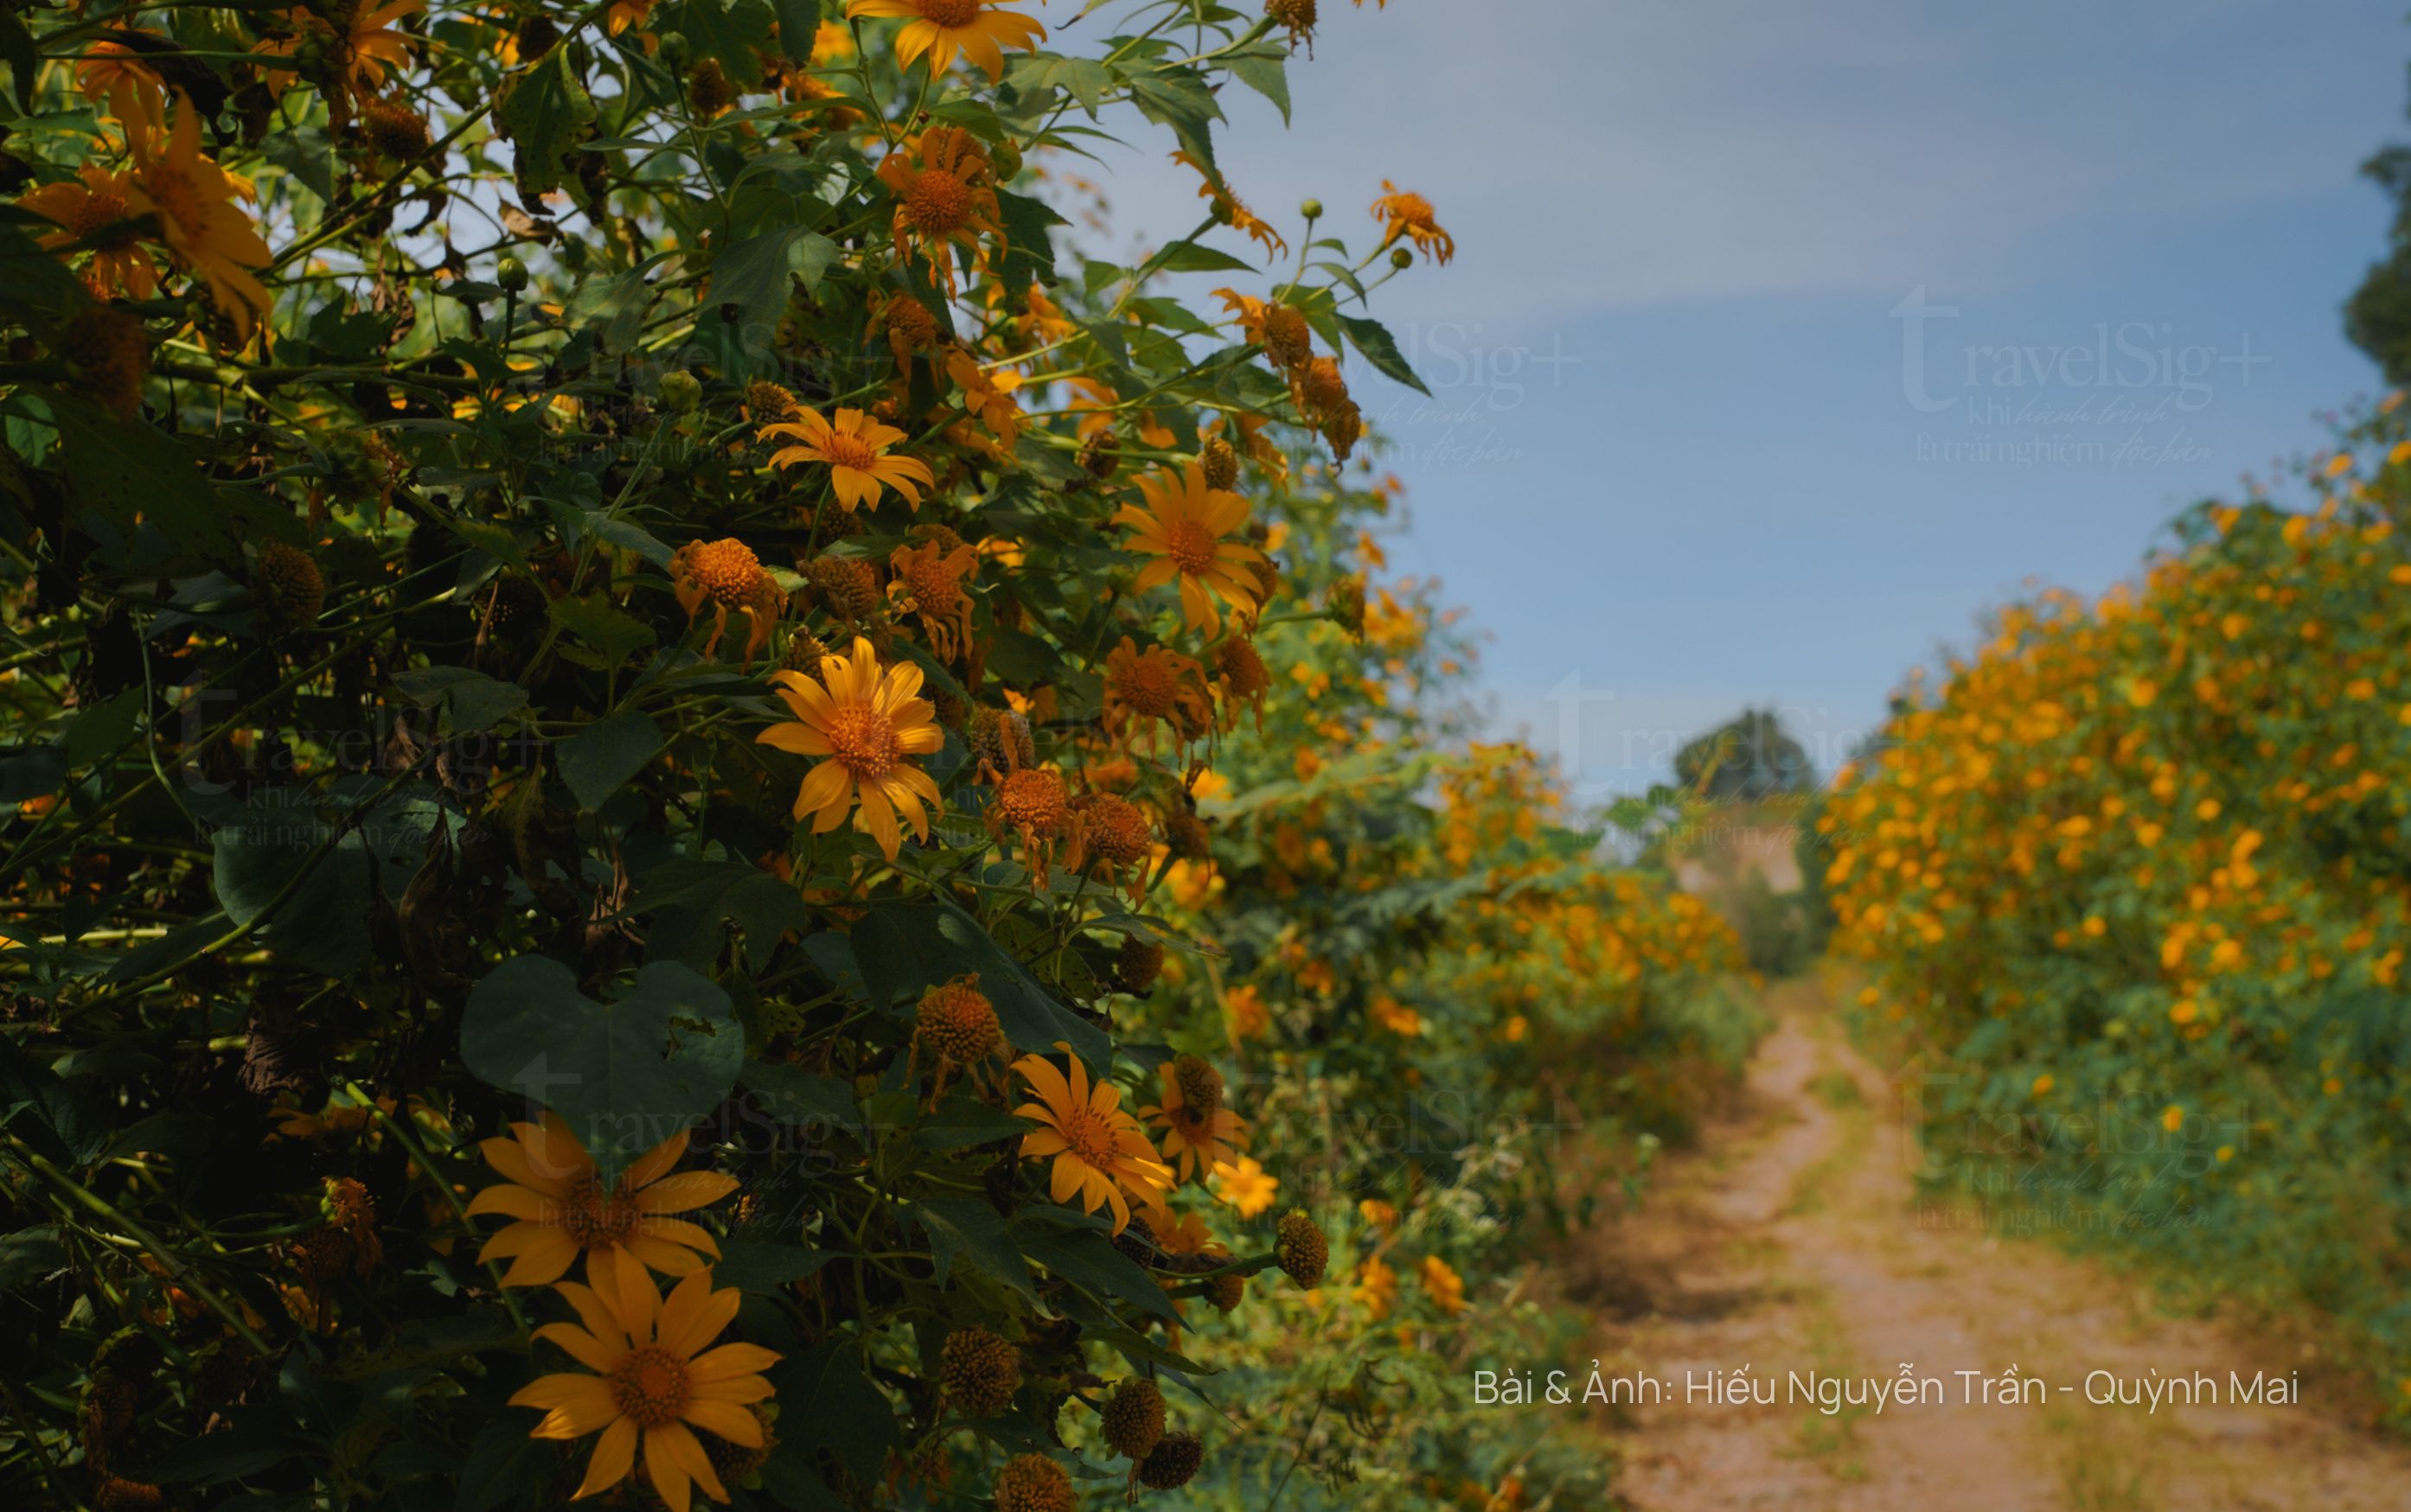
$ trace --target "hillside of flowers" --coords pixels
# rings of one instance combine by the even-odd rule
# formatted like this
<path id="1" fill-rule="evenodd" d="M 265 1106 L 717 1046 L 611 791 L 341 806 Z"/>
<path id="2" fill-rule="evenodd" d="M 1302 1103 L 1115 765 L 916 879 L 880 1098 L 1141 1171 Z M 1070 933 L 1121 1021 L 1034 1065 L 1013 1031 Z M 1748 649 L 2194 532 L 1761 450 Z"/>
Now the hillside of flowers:
<path id="1" fill-rule="evenodd" d="M 1388 279 L 1442 276 L 1455 247 L 1431 200 L 1389 182 L 1262 217 L 1218 167 L 1215 129 L 1237 99 L 1285 112 L 1315 41 L 1311 0 L 1242 11 L 1199 0 L 599 0 L 595 5 L 93 3 L 2 14 L 0 705 L 0 1486 L 10 1505 L 102 1508 L 981 1507 L 1034 1512 L 1103 1505 L 1512 1506 L 1589 1495 L 1602 1468 L 1571 1444 L 1457 1432 L 1464 1371 L 1575 1325 L 1527 1285 L 1534 1237 L 1587 1216 L 1565 1157 L 1682 1121 L 1746 1045 L 1731 935 L 1654 874 L 1615 869 L 1528 753 L 1469 744 L 1455 709 L 1469 654 L 1429 589 L 1388 577 L 1378 541 L 1392 498 L 1351 382 L 1420 383 L 1374 310 Z M 1127 266 L 1076 253 L 1062 216 L 1104 153 L 1195 188 L 1196 228 Z"/>
<path id="2" fill-rule="evenodd" d="M 1931 1058 L 1924 1094 L 1935 1181 L 2025 1226 L 2152 1257 L 2189 1288 L 2293 1316 L 2307 1306 L 2335 1319 L 2337 1353 L 2375 1376 L 2394 1416 L 2411 1419 L 2411 1321 L 2401 1305 L 2411 1263 L 2411 1148 L 2403 1136 L 2411 1083 L 2411 428 L 2396 396 L 2349 426 L 2289 506 L 2269 496 L 2194 510 L 2137 583 L 2090 603 L 2054 593 L 2003 612 L 1992 638 L 1931 688 L 1912 689 L 1875 750 L 1843 775 L 1824 820 L 1841 945 L 1872 964 L 1875 1016 Z"/>

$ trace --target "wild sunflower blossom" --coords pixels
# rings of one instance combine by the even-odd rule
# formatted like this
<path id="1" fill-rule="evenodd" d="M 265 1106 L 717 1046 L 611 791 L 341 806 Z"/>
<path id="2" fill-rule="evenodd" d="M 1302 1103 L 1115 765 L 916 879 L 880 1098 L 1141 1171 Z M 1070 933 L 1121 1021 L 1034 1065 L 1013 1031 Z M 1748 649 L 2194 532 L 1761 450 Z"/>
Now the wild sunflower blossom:
<path id="1" fill-rule="evenodd" d="M 899 262 L 915 249 L 933 265 L 950 296 L 955 288 L 954 246 L 975 254 L 984 236 L 1004 240 L 991 160 L 978 138 L 961 127 L 942 124 L 931 127 L 883 160 L 875 173 L 896 201 L 890 230 Z"/>
<path id="2" fill-rule="evenodd" d="M 816 835 L 830 832 L 858 808 L 856 826 L 872 836 L 891 863 L 901 851 L 899 812 L 919 838 L 928 839 L 929 811 L 943 806 L 936 783 L 908 759 L 939 751 L 944 742 L 931 704 L 918 696 L 924 677 L 918 666 L 902 662 L 882 672 L 877 654 L 868 639 L 856 636 L 849 654 L 824 657 L 819 680 L 793 670 L 775 673 L 770 680 L 797 720 L 769 726 L 756 736 L 758 743 L 820 760 L 800 784 L 793 813 L 798 822 L 810 816 Z"/>
<path id="3" fill-rule="evenodd" d="M 1142 1108 L 1139 1114 L 1161 1131 L 1162 1156 L 1176 1167 L 1182 1180 L 1203 1180 L 1206 1173 L 1230 1161 L 1250 1142 L 1247 1122 L 1221 1102 L 1222 1082 L 1219 1073 L 1198 1057 L 1184 1055 L 1162 1064 L 1160 1074 L 1163 1089 L 1161 1103 Z"/>
<path id="4" fill-rule="evenodd" d="M 943 73 L 958 53 L 968 58 L 992 80 L 1001 77 L 1004 48 L 1028 51 L 1046 36 L 1045 27 L 1034 18 L 1005 7 L 1005 0 L 848 0 L 847 19 L 904 19 L 908 23 L 897 35 L 895 48 L 898 64 L 908 66 L 926 54 L 932 76 Z"/>
<path id="5" fill-rule="evenodd" d="M 622 1255 L 669 1274 L 683 1275 L 702 1269 L 721 1252 L 708 1229 L 671 1215 L 702 1208 L 736 1191 L 738 1182 L 725 1173 L 701 1170 L 669 1174 L 688 1147 L 690 1133 L 684 1129 L 645 1153 L 606 1187 L 591 1156 L 565 1122 L 548 1111 L 539 1124 L 514 1123 L 509 1136 L 487 1139 L 478 1145 L 485 1159 L 505 1181 L 476 1193 L 466 1210 L 471 1216 L 500 1214 L 518 1220 L 490 1235 L 480 1251 L 478 1260 L 511 1259 L 501 1282 L 504 1287 L 541 1286 L 560 1279 L 582 1252 L 589 1257 L 589 1277 L 600 1281 L 595 1257 Z"/>
<path id="6" fill-rule="evenodd" d="M 1048 1191 L 1053 1200 L 1069 1205 L 1075 1199 L 1085 1211 L 1111 1210 L 1117 1235 L 1128 1226 L 1133 1200 L 1143 1209 L 1160 1210 L 1174 1178 L 1135 1120 L 1120 1107 L 1120 1089 L 1103 1079 L 1091 1085 L 1086 1066 L 1075 1056 L 1070 1057 L 1068 1073 L 1035 1053 L 1015 1061 L 1013 1069 L 1025 1080 L 1035 1098 L 1014 1112 L 1042 1126 L 1023 1136 L 1024 1158 L 1052 1161 Z"/>
<path id="7" fill-rule="evenodd" d="M 724 632 L 731 611 L 743 615 L 747 624 L 745 656 L 749 660 L 766 646 L 784 603 L 783 594 L 750 547 L 733 537 L 709 542 L 691 541 L 678 549 L 670 564 L 674 593 L 692 621 L 708 603 L 713 607 L 714 626 L 702 653 L 711 657 Z"/>
<path id="8" fill-rule="evenodd" d="M 1159 645 L 1141 651 L 1128 635 L 1108 654 L 1104 677 L 1103 721 L 1108 733 L 1120 739 L 1131 733 L 1133 723 L 1144 727 L 1147 749 L 1153 750 L 1159 723 L 1170 723 L 1177 739 L 1185 743 L 1201 737 L 1213 726 L 1212 700 L 1205 686 L 1203 670 L 1195 661 Z"/>
<path id="9" fill-rule="evenodd" d="M 934 475 L 927 464 L 909 458 L 888 456 L 888 449 L 906 436 L 902 430 L 882 423 L 857 409 L 840 407 L 832 421 L 811 407 L 799 407 L 792 418 L 765 426 L 758 434 L 764 440 L 791 439 L 797 443 L 774 451 L 769 464 L 782 469 L 814 463 L 827 466 L 837 500 L 848 511 L 877 501 L 891 487 L 917 509 L 921 500 L 920 488 L 934 486 Z"/>
<path id="10" fill-rule="evenodd" d="M 77 180 L 40 185 L 16 201 L 22 208 L 56 223 L 62 229 L 42 236 L 37 243 L 49 251 L 89 241 L 91 255 L 80 278 L 95 298 L 106 298 L 121 294 L 136 299 L 149 299 L 156 294 L 159 270 L 152 254 L 142 248 L 130 206 L 136 192 L 130 175 L 88 162 L 80 167 Z"/>
<path id="11" fill-rule="evenodd" d="M 296 7 L 285 11 L 285 22 L 292 29 L 290 36 L 259 43 L 257 53 L 289 59 L 312 39 L 322 39 L 328 60 L 338 78 L 358 96 L 372 95 L 384 85 L 387 73 L 408 67 L 422 39 L 396 26 L 401 20 L 424 9 L 424 0 L 396 0 L 378 7 L 362 0 L 321 9 Z M 266 69 L 290 65 L 263 65 Z"/>
<path id="12" fill-rule="evenodd" d="M 511 1405 L 543 1409 L 547 1415 L 529 1436 L 563 1442 L 600 1432 L 575 1501 L 605 1491 L 631 1476 L 641 1446 L 647 1479 L 672 1512 L 688 1512 L 694 1486 L 717 1503 L 730 1500 L 696 1428 L 742 1449 L 766 1447 L 763 1427 L 749 1404 L 771 1398 L 774 1388 L 761 1373 L 782 1357 L 770 1349 L 739 1342 L 709 1347 L 735 1318 L 742 1296 L 736 1288 L 713 1289 L 707 1271 L 688 1274 L 665 1298 L 642 1269 L 622 1268 L 602 1286 L 564 1283 L 555 1287 L 578 1315 L 579 1324 L 553 1322 L 535 1329 L 534 1337 L 555 1344 L 593 1374 L 567 1371 L 540 1376 L 508 1399 Z"/>
<path id="13" fill-rule="evenodd" d="M 180 91 L 174 126 L 169 132 L 156 116 L 139 126 L 129 122 L 128 135 L 135 165 L 125 183 L 127 209 L 134 214 L 155 214 L 160 235 L 174 258 L 204 282 L 215 305 L 233 322 L 239 340 L 248 342 L 255 316 L 266 313 L 273 301 L 252 269 L 270 266 L 274 256 L 249 218 L 233 201 L 248 196 L 248 186 L 199 151 L 199 110 Z"/>
<path id="14" fill-rule="evenodd" d="M 1436 222 L 1436 211 L 1428 199 L 1418 194 L 1398 190 L 1392 181 L 1382 181 L 1383 193 L 1370 207 L 1373 217 L 1385 223 L 1381 246 L 1387 248 L 1404 236 L 1426 257 L 1444 266 L 1453 259 L 1454 245 L 1453 237 Z"/>
<path id="15" fill-rule="evenodd" d="M 1140 592 L 1177 579 L 1187 627 L 1216 634 L 1221 627 L 1215 599 L 1228 603 L 1240 617 L 1251 619 L 1261 606 L 1260 587 L 1251 568 L 1265 559 L 1254 547 L 1226 538 L 1246 525 L 1249 506 L 1238 494 L 1208 487 L 1202 463 L 1192 459 L 1177 473 L 1162 472 L 1143 476 L 1138 483 L 1146 506 L 1125 504 L 1113 519 L 1132 531 L 1130 547 L 1156 559 L 1140 571 L 1133 586 Z"/>

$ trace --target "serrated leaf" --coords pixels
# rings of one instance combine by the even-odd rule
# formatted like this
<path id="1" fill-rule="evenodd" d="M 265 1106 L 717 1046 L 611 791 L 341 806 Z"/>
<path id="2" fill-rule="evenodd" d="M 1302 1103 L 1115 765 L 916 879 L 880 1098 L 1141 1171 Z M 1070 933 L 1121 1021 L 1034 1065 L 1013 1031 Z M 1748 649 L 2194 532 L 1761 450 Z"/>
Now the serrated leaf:
<path id="1" fill-rule="evenodd" d="M 792 62 L 808 65 L 812 59 L 814 43 L 823 15 L 822 0 L 773 0 L 782 51 Z"/>
<path id="2" fill-rule="evenodd" d="M 619 608 L 600 594 L 553 600 L 548 611 L 552 621 L 592 654 L 574 658 L 595 670 L 615 670 L 637 650 L 653 644 L 657 637 L 652 629 Z"/>
<path id="3" fill-rule="evenodd" d="M 596 117 L 595 106 L 572 68 L 571 47 L 554 47 L 512 80 L 494 110 L 498 125 L 514 148 L 519 182 L 531 193 L 543 193 L 563 183 L 563 158 Z"/>
<path id="4" fill-rule="evenodd" d="M 1405 359 L 1390 332 L 1379 321 L 1341 314 L 1336 317 L 1338 325 L 1352 346 L 1383 375 L 1428 396 L 1429 390 Z"/>
<path id="5" fill-rule="evenodd" d="M 942 1286 L 957 1258 L 966 1258 L 982 1273 L 1034 1301 L 1035 1293 L 1027 1264 L 998 1214 L 987 1203 L 974 1199 L 951 1199 L 918 1203 L 910 1211 L 930 1238 L 936 1283 Z"/>
<path id="6" fill-rule="evenodd" d="M 657 755 L 665 743 L 657 723 L 639 711 L 624 710 L 590 725 L 556 747 L 557 768 L 584 810 L 596 810 Z"/>
<path id="7" fill-rule="evenodd" d="M 522 1094 L 565 1119 L 609 1181 L 643 1152 L 690 1126 L 728 1096 L 743 1062 L 743 1036 L 725 991 L 681 965 L 660 961 L 644 966 L 625 992 L 607 1003 L 586 997 L 570 968 L 546 956 L 522 955 L 502 963 L 474 986 L 461 1019 L 461 1057 L 472 1072 L 495 1087 Z"/>

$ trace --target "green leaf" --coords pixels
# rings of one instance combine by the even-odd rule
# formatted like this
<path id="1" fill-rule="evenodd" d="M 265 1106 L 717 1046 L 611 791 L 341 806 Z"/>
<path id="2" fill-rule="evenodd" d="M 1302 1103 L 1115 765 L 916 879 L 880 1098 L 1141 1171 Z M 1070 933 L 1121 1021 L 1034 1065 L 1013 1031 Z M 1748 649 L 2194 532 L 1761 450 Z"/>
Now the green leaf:
<path id="1" fill-rule="evenodd" d="M 849 1084 L 782 1063 L 754 1061 L 746 1063 L 741 1079 L 775 1117 L 803 1127 L 820 1124 L 850 1128 L 860 1122 L 861 1114 Z"/>
<path id="2" fill-rule="evenodd" d="M 1176 139 L 1218 186 L 1221 181 L 1210 134 L 1211 123 L 1223 116 L 1205 78 L 1193 69 L 1178 68 L 1156 73 L 1138 73 L 1130 78 L 1132 101 L 1148 120 L 1170 126 Z"/>
<path id="3" fill-rule="evenodd" d="M 504 962 L 476 982 L 462 1014 L 462 1061 L 481 1080 L 545 1105 L 567 1122 L 609 1181 L 645 1151 L 693 1124 L 729 1095 L 743 1061 L 743 1037 L 725 991 L 676 962 L 645 965 L 623 996 L 603 1004 L 582 995 L 571 968 L 547 957 L 524 954 Z"/>
<path id="4" fill-rule="evenodd" d="M 1067 1042 L 1094 1069 L 1109 1068 L 1113 1045 L 1102 1031 L 1064 1009 L 966 912 L 948 900 L 912 904 L 887 903 L 873 908 L 853 930 L 854 951 L 875 1003 L 884 1007 L 905 998 L 916 998 L 928 988 L 967 973 L 976 973 L 1010 1042 L 1020 1051 L 1051 1052 L 1059 1041 Z"/>
<path id="5" fill-rule="evenodd" d="M 730 81 L 743 86 L 758 82 L 762 73 L 757 51 L 767 51 L 772 31 L 780 19 L 764 0 L 732 0 L 723 6 L 720 0 L 682 0 L 665 9 L 660 29 L 681 32 L 687 38 L 694 57 L 717 59 Z"/>
<path id="6" fill-rule="evenodd" d="M 1283 53 L 1278 51 L 1245 52 L 1232 55 L 1225 60 L 1232 76 L 1276 104 L 1287 125 L 1291 117 L 1291 100 Z"/>
<path id="7" fill-rule="evenodd" d="M 558 770 L 585 811 L 599 809 L 622 785 L 643 769 L 663 748 L 665 741 L 658 725 L 649 717 L 636 710 L 622 710 L 579 731 L 555 748 Z"/>
<path id="8" fill-rule="evenodd" d="M 33 107 L 35 84 L 41 62 L 39 50 L 30 31 L 22 20 L 12 13 L 0 14 L 0 55 L 8 65 L 19 113 L 27 112 Z"/>
<path id="9" fill-rule="evenodd" d="M 914 1144 L 925 1152 L 939 1153 L 1015 1138 L 1028 1131 L 1031 1126 L 1020 1118 L 971 1098 L 955 1096 L 932 1112 L 914 1132 Z"/>
<path id="10" fill-rule="evenodd" d="M 998 1214 L 987 1203 L 975 1199 L 949 1199 L 918 1203 L 909 1211 L 927 1231 L 932 1249 L 935 1283 L 942 1287 L 957 1256 L 970 1260 L 982 1273 L 1034 1301 L 1035 1293 L 1027 1265 Z"/>
<path id="11" fill-rule="evenodd" d="M 808 63 L 811 60 L 814 42 L 823 13 L 821 0 L 773 0 L 782 51 L 792 62 Z"/>
<path id="12" fill-rule="evenodd" d="M 571 47 L 556 46 L 511 80 L 494 112 L 503 135 L 514 145 L 519 183 L 528 192 L 540 193 L 560 187 L 563 181 L 563 159 L 597 115 L 593 102 L 573 70 Z"/>
<path id="13" fill-rule="evenodd" d="M 502 720 L 526 706 L 529 695 L 524 688 L 464 667 L 440 666 L 404 670 L 393 676 L 395 689 L 419 705 L 443 708 L 455 733 L 470 734 L 490 730 Z"/>
<path id="14" fill-rule="evenodd" d="M 1341 315 L 1336 316 L 1350 343 L 1383 375 L 1428 396 L 1429 390 L 1406 361 L 1390 332 L 1377 320 Z"/>
<path id="15" fill-rule="evenodd" d="M 816 291 L 828 268 L 841 255 L 841 249 L 828 238 L 798 225 L 785 225 L 732 242 L 712 260 L 709 298 L 723 307 L 736 306 L 736 324 L 767 334 L 782 314 L 792 285 L 792 275 L 801 274 L 808 291 Z"/>
<path id="16" fill-rule="evenodd" d="M 802 933 L 811 927 L 811 918 L 795 886 L 748 863 L 680 857 L 647 872 L 630 911 L 654 914 L 647 938 L 647 959 L 676 959 L 699 968 L 709 967 L 726 944 L 726 923 L 736 923 L 744 933 L 748 969 L 761 971 L 788 931 Z"/>
<path id="17" fill-rule="evenodd" d="M 365 967 L 373 956 L 367 919 L 372 904 L 369 850 L 357 831 L 329 844 L 335 828 L 319 817 L 314 800 L 298 789 L 269 789 L 256 794 L 237 820 L 218 829 L 212 836 L 212 884 L 218 902 L 234 923 L 250 926 L 284 897 L 275 916 L 255 933 L 284 963 L 340 976 Z"/>
<path id="18" fill-rule="evenodd" d="M 778 1295 L 785 1287 L 810 1276 L 840 1255 L 836 1250 L 811 1250 L 785 1243 L 731 1241 L 723 1245 L 721 1258 L 712 1267 L 713 1285 L 770 1296 Z"/>
<path id="19" fill-rule="evenodd" d="M 1028 1259 L 1102 1300 L 1118 1299 L 1167 1320 L 1177 1321 L 1177 1315 L 1158 1281 L 1115 1247 L 1105 1237 L 1091 1230 L 1022 1239 L 1020 1250 Z"/>
<path id="20" fill-rule="evenodd" d="M 548 611 L 551 620 L 577 643 L 558 647 L 573 661 L 597 671 L 617 670 L 632 654 L 656 642 L 654 630 L 611 603 L 600 593 L 551 601 Z"/>
<path id="21" fill-rule="evenodd" d="M 43 1227 L 18 1230 L 0 1236 L 0 1291 L 12 1291 L 49 1273 L 66 1268 L 71 1260 L 56 1228 Z"/>
<path id="22" fill-rule="evenodd" d="M 782 1449 L 827 1452 L 865 1480 L 878 1474 L 896 1437 L 894 1411 L 886 1397 L 870 1382 L 852 1342 L 837 1339 L 774 1366 L 769 1377 L 783 1406 L 779 1433 Z"/>
<path id="23" fill-rule="evenodd" d="M 1036 198 L 999 189 L 1000 225 L 1005 235 L 1007 248 L 1000 264 L 1000 275 L 1008 288 L 1025 288 L 1032 282 L 1050 286 L 1059 282 L 1049 227 L 1068 223 L 1049 206 Z"/>
<path id="24" fill-rule="evenodd" d="M 235 520 L 198 469 L 197 459 L 182 442 L 146 425 L 120 421 L 89 404 L 59 397 L 50 406 L 62 441 L 56 458 L 72 502 L 94 512 L 122 533 L 131 534 L 139 523 L 155 527 L 176 547 L 226 560 L 239 550 Z"/>

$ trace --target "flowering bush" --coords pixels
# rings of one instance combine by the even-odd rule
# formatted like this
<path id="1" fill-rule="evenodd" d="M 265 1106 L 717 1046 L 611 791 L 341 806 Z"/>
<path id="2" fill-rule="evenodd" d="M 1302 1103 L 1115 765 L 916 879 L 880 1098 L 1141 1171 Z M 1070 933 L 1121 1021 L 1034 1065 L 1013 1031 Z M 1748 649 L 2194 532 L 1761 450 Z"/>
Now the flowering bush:
<path id="1" fill-rule="evenodd" d="M 1353 234 L 1259 219 L 1219 173 L 1212 131 L 1232 85 L 1281 104 L 1315 8 L 1145 0 L 1051 18 L 1005 0 L 611 0 L 594 5 L 103 5 L 0 16 L 14 101 L 0 229 L 7 703 L 0 1320 L 9 1338 L 0 1478 L 23 1505 L 430 1507 L 986 1505 L 1019 1512 L 1251 1475 L 1289 1403 L 1322 1401 L 1290 1343 L 1335 1357 L 1375 1322 L 1455 1330 L 1512 1310 L 1496 1280 L 1521 1146 L 1480 1130 L 1408 1153 L 1354 1141 L 1311 1110 L 1442 1072 L 1501 1107 L 1540 1045 L 1597 1048 L 1603 1075 L 1695 1042 L 1674 1009 L 1729 948 L 1698 911 L 1595 863 L 1519 756 L 1443 756 L 1451 729 L 1421 712 L 1428 610 L 1344 560 L 1372 494 L 1342 476 L 1364 438 L 1340 357 L 1415 382 L 1366 300 L 1379 283 L 1454 251 L 1428 201 L 1386 182 Z M 1198 229 L 1128 268 L 1059 250 L 1048 182 L 1103 130 L 1161 136 L 1202 197 Z M 1177 300 L 1175 275 L 1228 282 L 1203 313 Z"/>
<path id="2" fill-rule="evenodd" d="M 2304 513 L 2265 500 L 2196 509 L 2140 581 L 2088 605 L 2062 593 L 2004 612 L 1992 638 L 1934 691 L 1913 691 L 1873 754 L 1844 776 L 1825 818 L 1842 943 L 1876 965 L 1868 997 L 1940 1062 L 1928 1110 L 1946 1180 L 1971 1193 L 2003 1195 L 2007 1217 L 2099 1237 L 2175 1260 L 2180 1272 L 2291 1312 L 2304 1301 L 2342 1314 L 2368 1361 L 2411 1381 L 2411 1336 L 2399 1306 L 2411 1219 L 2411 1180 L 2399 1130 L 2411 1079 L 2404 953 L 2411 938 L 2411 687 L 2403 650 L 2411 634 L 2411 442 L 2391 401 L 2349 431 L 2314 482 L 2326 496 Z"/>

